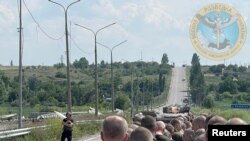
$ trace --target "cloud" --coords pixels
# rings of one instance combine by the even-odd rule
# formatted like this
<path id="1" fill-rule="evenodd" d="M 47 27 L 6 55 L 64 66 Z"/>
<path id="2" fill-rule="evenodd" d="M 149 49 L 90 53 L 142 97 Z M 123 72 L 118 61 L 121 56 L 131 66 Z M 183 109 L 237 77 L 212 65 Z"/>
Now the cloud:
<path id="1" fill-rule="evenodd" d="M 142 20 L 142 22 L 146 22 L 146 23 L 159 28 L 163 28 L 172 29 L 172 28 L 183 29 L 183 27 L 187 25 L 186 23 L 181 20 L 176 18 L 175 15 L 171 15 L 167 6 L 164 1 L 156 0 L 144 0 L 142 5 L 140 2 L 136 1 L 125 1 L 121 4 L 122 3 L 118 4 L 111 0 L 100 0 L 102 1 L 92 6 L 92 10 L 96 12 L 99 15 L 121 20 L 126 23 L 132 23 L 135 18 L 138 22 L 138 20 Z"/>
<path id="2" fill-rule="evenodd" d="M 13 24 L 14 23 L 15 23 L 16 16 L 14 15 L 17 15 L 16 11 L 14 11 L 12 6 L 10 4 L 3 1 L 0 1 L 0 18 L 1 28 L 6 28 L 8 26 Z"/>

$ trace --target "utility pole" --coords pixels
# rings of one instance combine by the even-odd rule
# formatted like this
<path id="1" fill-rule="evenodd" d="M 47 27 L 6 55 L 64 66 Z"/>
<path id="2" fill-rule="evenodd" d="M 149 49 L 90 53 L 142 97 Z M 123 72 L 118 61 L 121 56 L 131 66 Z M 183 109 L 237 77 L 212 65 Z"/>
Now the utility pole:
<path id="1" fill-rule="evenodd" d="M 93 30 L 84 26 L 77 24 L 75 24 L 75 25 L 85 29 L 91 32 L 92 34 L 93 32 L 95 44 L 95 95 L 96 99 L 95 112 L 95 116 L 98 116 L 98 109 L 99 101 L 98 86 L 98 74 L 97 59 L 97 34 L 102 30 L 115 24 L 117 23 L 113 23 L 111 24 L 110 24 L 101 28 L 96 31 Z"/>
<path id="2" fill-rule="evenodd" d="M 60 58 L 61 64 L 63 64 L 63 60 L 64 58 L 62 54 Z"/>
<path id="3" fill-rule="evenodd" d="M 81 0 L 78 0 L 74 2 L 73 2 L 70 4 L 65 8 L 62 4 L 55 2 L 51 0 L 48 0 L 48 1 L 58 5 L 62 7 L 64 11 L 65 15 L 65 31 L 66 37 L 65 35 L 66 39 L 66 49 L 67 65 L 67 86 L 68 100 L 67 105 L 68 103 L 68 112 L 69 112 L 73 111 L 71 109 L 72 104 L 71 95 L 71 88 L 70 73 L 70 68 L 69 53 L 69 49 L 68 45 L 69 47 L 68 38 L 68 32 L 67 21 L 68 23 L 67 18 L 67 12 L 69 7 L 74 4 L 80 1 Z"/>
<path id="4" fill-rule="evenodd" d="M 114 103 L 115 98 L 114 93 L 114 85 L 113 70 L 113 50 L 120 45 L 126 42 L 128 40 L 125 40 L 116 45 L 111 48 L 107 46 L 100 43 L 97 43 L 100 45 L 108 49 L 109 49 L 111 56 L 111 83 L 112 91 L 111 89 L 112 97 L 112 111 L 113 113 L 115 108 Z"/>
<path id="5" fill-rule="evenodd" d="M 22 128 L 22 51 L 23 53 L 22 46 L 22 0 L 20 0 L 20 2 L 19 6 L 20 4 L 19 11 L 20 9 L 19 14 L 19 21 L 20 19 L 19 24 L 19 111 L 18 122 L 19 120 L 18 124 L 18 128 Z"/>

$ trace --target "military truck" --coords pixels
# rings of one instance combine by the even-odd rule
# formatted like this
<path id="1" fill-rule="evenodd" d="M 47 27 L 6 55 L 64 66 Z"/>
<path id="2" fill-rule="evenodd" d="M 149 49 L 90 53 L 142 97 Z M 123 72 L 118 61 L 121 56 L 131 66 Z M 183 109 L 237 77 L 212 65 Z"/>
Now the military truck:
<path id="1" fill-rule="evenodd" d="M 188 113 L 190 111 L 190 107 L 187 103 L 185 106 L 177 105 L 171 105 L 163 107 L 163 113 Z"/>

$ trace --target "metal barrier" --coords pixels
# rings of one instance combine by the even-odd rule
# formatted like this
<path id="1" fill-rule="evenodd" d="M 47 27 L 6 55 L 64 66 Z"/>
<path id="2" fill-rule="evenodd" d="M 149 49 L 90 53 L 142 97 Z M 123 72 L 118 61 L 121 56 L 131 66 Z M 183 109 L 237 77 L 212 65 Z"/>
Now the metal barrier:
<path id="1" fill-rule="evenodd" d="M 25 128 L 21 129 L 9 130 L 0 132 L 0 139 L 4 139 L 7 138 L 20 136 L 29 134 L 31 129 L 32 128 Z"/>
<path id="2" fill-rule="evenodd" d="M 0 139 L 4 139 L 8 138 L 21 136 L 26 135 L 30 133 L 32 129 L 41 128 L 45 128 L 48 126 L 44 125 L 46 126 L 40 126 L 28 128 L 24 128 L 11 130 L 1 131 L 0 134 Z"/>

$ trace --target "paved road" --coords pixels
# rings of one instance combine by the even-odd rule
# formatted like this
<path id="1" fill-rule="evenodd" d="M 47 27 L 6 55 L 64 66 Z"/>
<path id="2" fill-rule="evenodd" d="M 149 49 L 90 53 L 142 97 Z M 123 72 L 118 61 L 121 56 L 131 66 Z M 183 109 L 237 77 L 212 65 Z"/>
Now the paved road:
<path id="1" fill-rule="evenodd" d="M 186 77 L 185 68 L 183 67 L 177 67 L 173 69 L 172 77 L 171 81 L 170 90 L 170 94 L 168 100 L 167 105 L 174 104 L 180 104 L 184 103 L 182 101 L 185 96 L 187 96 L 187 86 Z"/>
<path id="2" fill-rule="evenodd" d="M 96 135 L 80 138 L 82 139 L 78 139 L 75 141 L 102 141 L 99 134 L 97 135 Z"/>
<path id="3" fill-rule="evenodd" d="M 185 67 L 176 67 L 172 69 L 172 75 L 170 87 L 168 100 L 165 105 L 156 109 L 157 112 L 162 113 L 163 109 L 163 107 L 167 105 L 178 104 L 183 104 L 183 102 L 182 102 L 184 97 L 187 96 L 187 85 L 186 72 Z"/>
<path id="4" fill-rule="evenodd" d="M 184 67 L 175 67 L 174 69 L 173 67 L 172 74 L 171 83 L 170 85 L 169 96 L 168 100 L 165 105 L 156 109 L 154 109 L 160 113 L 162 113 L 163 110 L 162 109 L 164 106 L 173 104 L 180 104 L 184 103 L 182 101 L 185 96 L 187 96 L 187 91 L 186 93 L 187 87 L 187 83 L 186 74 L 185 70 L 186 71 Z M 101 135 L 93 135 L 95 136 L 87 137 L 83 138 L 76 141 L 101 141 L 100 136 Z"/>

